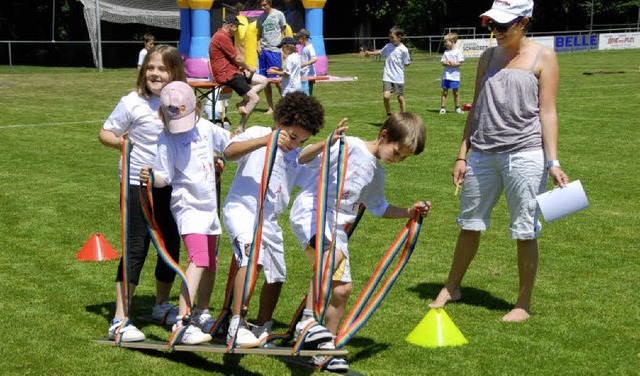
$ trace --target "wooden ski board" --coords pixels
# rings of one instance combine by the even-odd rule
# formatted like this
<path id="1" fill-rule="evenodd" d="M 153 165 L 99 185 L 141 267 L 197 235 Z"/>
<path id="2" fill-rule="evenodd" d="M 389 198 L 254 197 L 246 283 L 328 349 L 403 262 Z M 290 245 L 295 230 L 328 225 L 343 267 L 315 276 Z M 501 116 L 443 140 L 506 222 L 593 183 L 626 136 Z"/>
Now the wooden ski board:
<path id="1" fill-rule="evenodd" d="M 298 356 L 292 356 L 291 348 L 287 347 L 277 347 L 273 348 L 252 348 L 246 349 L 238 348 L 234 349 L 232 354 L 241 354 L 246 355 L 250 354 L 276 356 L 303 357 L 307 357 L 319 355 L 323 355 L 344 356 L 348 354 L 347 350 L 341 349 L 305 350 L 301 350 Z M 175 345 L 172 351 L 200 352 L 223 353 L 227 353 L 226 345 L 208 343 L 210 344 L 190 345 Z M 121 342 L 118 347 L 136 349 L 165 350 L 169 350 L 168 343 L 160 341 L 142 341 L 138 342 Z M 106 338 L 94 339 L 94 341 L 101 344 L 115 346 L 114 341 Z"/>

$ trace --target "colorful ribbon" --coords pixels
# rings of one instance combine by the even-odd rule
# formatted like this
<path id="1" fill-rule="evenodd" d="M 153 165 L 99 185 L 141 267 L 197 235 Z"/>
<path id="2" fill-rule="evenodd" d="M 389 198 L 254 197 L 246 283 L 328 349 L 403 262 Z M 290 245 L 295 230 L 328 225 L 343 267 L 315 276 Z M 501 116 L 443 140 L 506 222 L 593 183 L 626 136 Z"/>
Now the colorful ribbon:
<path id="1" fill-rule="evenodd" d="M 335 263 L 336 237 L 337 231 L 334 229 L 329 250 L 329 260 L 325 264 L 323 255 L 326 224 L 327 199 L 330 180 L 330 167 L 331 141 L 335 132 L 334 130 L 328 137 L 324 144 L 318 184 L 318 190 L 316 210 L 316 224 L 315 257 L 313 286 L 315 298 L 314 307 L 314 313 L 317 321 L 322 323 L 328 303 L 331 290 L 331 282 Z M 337 225 L 338 216 L 348 164 L 348 149 L 345 138 L 340 138 L 339 145 L 337 169 L 336 202 L 335 216 L 334 223 Z"/>
<path id="2" fill-rule="evenodd" d="M 277 143 L 280 130 L 275 129 L 271 134 L 267 142 L 265 156 L 265 161 L 262 174 L 258 204 L 258 215 L 255 223 L 253 240 L 251 244 L 247 269 L 242 298 L 243 312 L 243 316 L 247 312 L 250 299 L 254 289 L 258 274 L 258 264 L 261 245 L 264 216 L 264 207 L 263 203 L 267 193 L 269 180 L 272 172 L 278 149 Z M 237 332 L 236 331 L 227 347 L 227 352 L 232 352 L 235 346 Z"/>
<path id="3" fill-rule="evenodd" d="M 140 199 L 142 206 L 144 219 L 152 241 L 157 251 L 160 258 L 172 269 L 176 272 L 186 286 L 188 286 L 188 280 L 185 272 L 177 262 L 170 255 L 166 248 L 162 234 L 155 219 L 153 209 L 154 206 L 152 189 L 154 184 L 153 171 L 150 171 L 149 182 L 148 180 L 146 190 L 140 189 Z M 169 349 L 172 349 L 180 339 L 189 325 L 182 325 L 179 329 L 173 332 L 169 340 Z M 187 311 L 183 318 L 183 322 L 190 322 L 191 318 L 191 298 L 187 287 L 187 294 L 186 299 L 187 307 Z"/>
<path id="4" fill-rule="evenodd" d="M 122 297 L 127 300 L 124 304 L 124 318 L 116 332 L 114 340 L 114 345 L 120 346 L 123 334 L 122 329 L 129 324 L 130 306 L 131 301 L 129 285 L 129 264 L 130 260 L 129 249 L 129 196 L 130 160 L 131 142 L 126 133 L 122 135 L 121 156 L 121 171 L 120 198 L 121 228 L 122 264 Z"/>
<path id="5" fill-rule="evenodd" d="M 379 306 L 397 279 L 409 260 L 412 254 L 420 232 L 422 221 L 419 211 L 415 216 L 408 221 L 387 251 L 379 263 L 372 276 L 344 321 L 338 335 L 335 340 L 335 348 L 342 348 L 346 343 L 368 320 Z M 397 264 L 370 302 L 369 301 L 374 291 L 380 282 L 393 260 L 399 252 L 401 247 L 403 250 Z"/>

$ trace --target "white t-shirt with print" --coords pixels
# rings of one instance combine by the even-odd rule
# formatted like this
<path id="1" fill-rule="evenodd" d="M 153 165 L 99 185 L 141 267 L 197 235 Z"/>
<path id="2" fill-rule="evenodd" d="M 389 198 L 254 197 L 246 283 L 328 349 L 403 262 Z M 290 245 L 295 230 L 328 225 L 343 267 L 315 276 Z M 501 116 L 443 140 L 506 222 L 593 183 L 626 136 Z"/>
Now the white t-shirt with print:
<path id="1" fill-rule="evenodd" d="M 358 212 L 359 205 L 363 202 L 369 212 L 378 217 L 382 216 L 387 209 L 389 205 L 384 196 L 384 188 L 385 176 L 384 169 L 375 156 L 369 151 L 365 142 L 359 138 L 348 136 L 346 139 L 348 151 L 348 164 L 343 193 L 340 204 L 340 210 L 337 220 L 336 246 L 348 257 L 348 240 L 345 226 L 354 222 Z M 314 171 L 315 177 L 307 180 L 311 183 L 305 184 L 295 199 L 290 212 L 291 227 L 304 251 L 310 239 L 316 234 L 316 226 L 317 184 L 322 156 L 321 154 L 306 166 Z M 336 191 L 339 142 L 331 147 L 328 196 L 327 201 L 327 225 L 325 229 L 326 236 L 330 238 L 336 223 Z"/>
<path id="2" fill-rule="evenodd" d="M 262 147 L 244 156 L 238 160 L 238 166 L 235 177 L 224 202 L 223 216 L 226 229 L 232 242 L 241 234 L 253 234 L 256 222 L 260 187 L 265 159 L 266 147 Z M 287 153 L 278 148 L 264 203 L 264 218 L 262 240 L 265 245 L 272 245 L 278 249 L 282 248 L 283 236 L 277 218 L 288 206 L 292 190 L 296 185 L 300 185 L 299 176 L 304 167 L 299 164 L 297 158 L 301 150 L 295 149 Z M 232 139 L 231 143 L 255 139 L 272 133 L 272 128 L 257 126 L 253 126 Z"/>
<path id="3" fill-rule="evenodd" d="M 401 43 L 396 47 L 391 43 L 387 43 L 380 51 L 381 55 L 386 57 L 382 80 L 399 84 L 404 84 L 404 70 L 405 66 L 410 64 L 410 55 L 408 50 L 405 45 Z"/>
<path id="4" fill-rule="evenodd" d="M 158 138 L 164 128 L 163 122 L 157 111 L 160 105 L 160 98 L 156 95 L 148 99 L 139 95 L 134 91 L 121 98 L 116 107 L 109 116 L 103 125 L 103 129 L 112 132 L 119 138 L 123 133 L 128 132 L 130 140 L 134 142 L 130 155 L 130 176 L 129 181 L 131 185 L 140 185 L 139 179 L 140 169 L 143 167 L 152 166 L 155 159 Z M 122 164 L 119 162 L 119 177 L 122 178 Z"/>
<path id="5" fill-rule="evenodd" d="M 216 235 L 221 233 L 221 227 L 217 212 L 214 154 L 222 155 L 230 140 L 230 132 L 214 125 L 208 120 L 200 118 L 193 129 L 187 132 L 172 134 L 166 131 L 161 134 L 158 141 L 158 150 L 154 166 L 154 176 L 158 175 L 168 184 L 172 186 L 171 209 L 181 235 L 192 234 Z"/>
<path id="6" fill-rule="evenodd" d="M 316 55 L 315 49 L 311 43 L 307 45 L 302 48 L 301 63 L 305 63 L 313 59 Z M 315 64 L 310 64 L 302 67 L 301 72 L 301 76 L 312 77 L 316 75 L 315 70 Z"/>
<path id="7" fill-rule="evenodd" d="M 282 79 L 282 97 L 289 93 L 298 91 L 302 91 L 301 82 L 301 60 L 300 56 L 296 53 L 291 53 L 285 60 L 283 70 L 286 74 Z"/>
<path id="8" fill-rule="evenodd" d="M 148 49 L 144 48 L 139 52 L 137 64 L 138 67 L 142 66 L 145 58 L 148 53 Z"/>
<path id="9" fill-rule="evenodd" d="M 454 49 L 452 50 L 446 50 L 443 55 L 441 59 L 441 63 L 448 60 L 453 62 L 460 63 L 464 61 L 464 55 L 460 49 Z M 444 66 L 442 77 L 442 79 L 453 81 L 460 81 L 460 67 Z"/>

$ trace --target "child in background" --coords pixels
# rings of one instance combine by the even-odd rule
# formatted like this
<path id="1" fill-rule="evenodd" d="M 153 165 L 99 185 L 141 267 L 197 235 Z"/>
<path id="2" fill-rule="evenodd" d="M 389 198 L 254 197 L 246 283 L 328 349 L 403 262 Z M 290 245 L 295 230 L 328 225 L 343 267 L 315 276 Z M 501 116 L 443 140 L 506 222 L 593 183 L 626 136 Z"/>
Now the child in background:
<path id="1" fill-rule="evenodd" d="M 414 114 L 405 112 L 388 115 L 376 140 L 365 141 L 355 137 L 345 137 L 349 156 L 343 193 L 340 199 L 340 209 L 336 220 L 337 200 L 335 196 L 337 180 L 338 144 L 331 146 L 329 194 L 327 198 L 327 217 L 326 233 L 328 237 L 336 230 L 336 247 L 335 268 L 332 280 L 331 293 L 325 317 L 325 327 L 319 325 L 312 327 L 305 340 L 305 346 L 327 349 L 334 349 L 334 341 L 352 289 L 351 270 L 349 259 L 347 228 L 354 222 L 361 202 L 375 216 L 391 219 L 412 217 L 418 212 L 423 216 L 427 215 L 430 209 L 431 203 L 418 202 L 407 208 L 390 205 L 384 197 L 385 172 L 380 162 L 389 163 L 400 163 L 408 156 L 420 154 L 424 148 L 426 136 L 425 126 L 421 118 Z M 298 239 L 308 260 L 315 261 L 316 207 L 318 197 L 317 184 L 306 184 L 293 202 L 290 214 L 291 228 Z M 304 149 L 298 157 L 299 162 L 314 170 L 316 174 L 312 181 L 318 182 L 323 142 L 319 142 Z M 312 280 L 310 285 L 306 306 L 301 320 L 296 326 L 296 339 L 308 324 L 316 322 L 313 312 L 315 298 Z M 349 367 L 345 359 L 336 357 L 322 367 L 333 372 L 347 372 Z M 333 143 L 340 138 L 339 133 L 346 131 L 344 118 L 336 130 Z M 325 239 L 324 259 L 328 262 L 330 239 Z M 317 365 L 323 364 L 326 357 L 316 356 L 311 359 Z"/>
<path id="2" fill-rule="evenodd" d="M 299 149 L 311 135 L 315 135 L 322 128 L 324 120 L 324 111 L 322 105 L 316 99 L 301 92 L 286 94 L 278 103 L 274 112 L 275 128 L 281 130 L 277 142 L 278 148 L 264 201 L 264 219 L 259 261 L 265 276 L 265 282 L 262 288 L 256 327 L 251 331 L 241 316 L 242 298 L 247 270 L 249 252 L 254 234 L 262 175 L 265 159 L 266 146 L 273 129 L 267 127 L 253 126 L 234 138 L 224 152 L 225 159 L 238 161 L 239 165 L 233 182 L 224 202 L 224 221 L 239 268 L 234 283 L 235 292 L 232 305 L 232 317 L 227 336 L 227 344 L 236 334 L 236 346 L 241 348 L 258 347 L 260 339 L 268 336 L 273 324 L 272 318 L 286 275 L 283 242 L 283 234 L 277 220 L 278 216 L 287 208 L 293 187 L 301 185 L 306 179 L 305 170 L 298 162 Z"/>
<path id="3" fill-rule="evenodd" d="M 267 71 L 267 73 L 277 75 L 282 77 L 281 85 L 282 89 L 282 97 L 291 92 L 302 91 L 301 80 L 301 60 L 300 56 L 297 52 L 296 43 L 295 39 L 288 37 L 281 40 L 283 41 L 277 46 L 282 49 L 285 60 L 283 68 L 277 67 L 270 67 Z"/>
<path id="4" fill-rule="evenodd" d="M 462 51 L 456 48 L 456 43 L 458 38 L 457 33 L 448 33 L 444 38 L 445 43 L 447 48 L 441 59 L 441 65 L 444 67 L 442 77 L 442 87 L 441 106 L 439 114 L 446 114 L 446 101 L 449 89 L 452 89 L 454 98 L 455 110 L 456 113 L 462 114 L 465 112 L 460 108 L 459 99 L 460 68 L 464 59 Z"/>
<path id="5" fill-rule="evenodd" d="M 179 302 L 179 312 L 172 330 L 176 331 L 184 325 L 189 325 L 178 342 L 185 344 L 197 344 L 211 340 L 209 333 L 215 322 L 210 315 L 208 309 L 213 288 L 217 263 L 216 243 L 221 232 L 221 226 L 217 213 L 214 154 L 221 154 L 231 138 L 229 132 L 200 117 L 201 109 L 192 88 L 184 82 L 172 82 L 163 89 L 161 95 L 161 111 L 166 130 L 159 136 L 158 149 L 153 169 L 154 179 L 154 187 L 172 186 L 171 209 L 188 252 L 188 265 L 186 271 L 188 285 L 183 282 Z M 192 320 L 188 323 L 184 319 L 190 304 L 187 298 L 194 299 L 197 295 L 197 303 Z M 150 167 L 141 168 L 140 179 L 144 184 L 149 181 Z"/>
<path id="6" fill-rule="evenodd" d="M 143 38 L 144 42 L 144 48 L 140 50 L 138 57 L 137 66 L 139 72 L 141 68 L 145 58 L 151 48 L 154 47 L 155 43 L 155 38 L 152 34 L 146 33 Z"/>
<path id="7" fill-rule="evenodd" d="M 317 60 L 315 49 L 309 40 L 310 34 L 306 29 L 301 29 L 296 35 L 298 43 L 302 45 L 301 66 L 301 76 L 306 77 L 314 77 L 316 74 L 314 65 Z M 312 95 L 314 82 L 307 80 L 302 80 L 302 91 L 308 95 Z"/>
<path id="8" fill-rule="evenodd" d="M 382 49 L 373 51 L 365 51 L 365 56 L 376 55 L 380 55 L 385 57 L 385 64 L 383 72 L 383 100 L 385 109 L 387 116 L 391 116 L 390 102 L 390 98 L 392 90 L 396 94 L 400 107 L 400 112 L 406 112 L 404 92 L 404 67 L 410 64 L 410 58 L 409 51 L 402 42 L 402 38 L 405 32 L 400 28 L 395 26 L 390 29 L 389 35 L 390 43 L 387 43 Z"/>
<path id="9" fill-rule="evenodd" d="M 133 296 L 146 259 L 151 239 L 144 221 L 140 199 L 140 189 L 139 172 L 142 167 L 152 164 L 155 158 L 158 138 L 163 129 L 163 124 L 157 111 L 160 105 L 160 94 L 165 85 L 172 81 L 186 81 L 185 69 L 181 55 L 176 48 L 168 45 L 159 45 L 152 48 L 142 63 L 142 68 L 138 73 L 136 89 L 121 99 L 100 130 L 99 139 L 102 144 L 120 151 L 126 134 L 132 144 L 130 156 L 129 199 L 129 252 L 130 256 L 129 283 L 130 296 Z M 173 259 L 179 260 L 180 239 L 176 224 L 170 210 L 171 187 L 153 189 L 155 208 L 154 215 L 166 244 L 167 250 Z M 156 303 L 152 311 L 153 318 L 163 323 L 174 325 L 177 312 L 177 308 L 168 302 L 175 273 L 162 259 L 158 258 L 155 269 L 156 285 Z M 114 339 L 125 315 L 127 304 L 123 289 L 122 263 L 121 259 L 116 278 L 116 294 L 115 313 L 109 328 L 109 338 Z M 123 342 L 142 341 L 146 337 L 134 325 L 130 324 L 120 330 Z"/>

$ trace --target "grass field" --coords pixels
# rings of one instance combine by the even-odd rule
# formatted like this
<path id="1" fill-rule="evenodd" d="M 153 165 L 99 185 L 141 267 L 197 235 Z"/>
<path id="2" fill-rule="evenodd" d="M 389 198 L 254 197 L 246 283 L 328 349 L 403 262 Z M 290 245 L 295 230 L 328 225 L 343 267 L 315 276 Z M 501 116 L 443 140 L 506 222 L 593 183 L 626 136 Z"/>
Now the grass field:
<path id="1" fill-rule="evenodd" d="M 407 206 L 419 199 L 430 199 L 434 207 L 425 222 L 414 256 L 377 313 L 347 346 L 351 368 L 366 375 L 525 375 L 590 374 L 637 375 L 640 368 L 639 249 L 637 240 L 640 222 L 639 178 L 633 152 L 639 143 L 640 73 L 583 75 L 584 71 L 637 69 L 640 50 L 559 54 L 561 77 L 558 95 L 559 153 L 564 171 L 573 179 L 581 179 L 590 201 L 591 208 L 544 226 L 540 242 L 541 260 L 530 321 L 509 325 L 499 320 L 515 301 L 517 286 L 515 243 L 508 238 L 508 212 L 502 199 L 492 217 L 492 229 L 483 236 L 480 250 L 463 283 L 463 301 L 446 306 L 447 313 L 470 342 L 464 346 L 432 349 L 414 346 L 403 340 L 428 312 L 428 306 L 446 279 L 458 230 L 455 222 L 458 206 L 450 176 L 466 115 L 438 115 L 441 67 L 437 61 L 417 52 L 407 70 L 406 94 L 408 110 L 421 114 L 428 126 L 428 144 L 423 154 L 387 168 L 387 198 L 394 204 Z M 29 67 L 0 67 L 0 323 L 4 339 L 0 347 L 0 374 L 190 375 L 203 373 L 245 375 L 305 374 L 310 372 L 269 357 L 134 351 L 95 345 L 91 339 L 107 336 L 108 320 L 113 316 L 116 262 L 80 262 L 74 257 L 92 233 L 102 233 L 115 248 L 120 250 L 117 165 L 119 153 L 100 144 L 96 135 L 117 101 L 135 85 L 135 69 L 106 70 Z M 326 128 L 314 141 L 326 136 L 342 117 L 349 117 L 350 134 L 367 139 L 374 138 L 384 117 L 380 79 L 383 63 L 353 55 L 330 56 L 330 73 L 337 76 L 358 76 L 357 82 L 317 83 L 314 93 L 326 107 Z M 379 219 L 367 214 L 352 239 L 352 260 L 355 294 L 363 287 L 374 266 L 405 222 Z M 308 282 L 309 271 L 288 228 L 287 215 L 282 217 L 290 274 L 276 314 L 276 325 L 282 329 L 288 322 Z M 145 267 L 133 307 L 134 315 L 147 314 L 154 299 L 153 267 Z M 468 60 L 462 68 L 462 103 L 470 102 L 477 60 Z M 137 322 L 149 339 L 167 339 L 171 333 L 165 328 Z M 230 258 L 229 240 L 223 236 L 220 252 L 221 270 L 226 271 Z M 249 123 L 272 125 L 262 102 Z M 225 277 L 219 274 L 212 306 L 217 313 L 220 307 Z M 223 193 L 229 188 L 236 166 L 229 162 L 223 177 Z M 178 286 L 173 287 L 172 301 L 177 302 Z M 147 265 L 156 262 L 152 249 Z M 249 318 L 257 311 L 254 299 Z"/>

